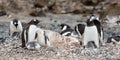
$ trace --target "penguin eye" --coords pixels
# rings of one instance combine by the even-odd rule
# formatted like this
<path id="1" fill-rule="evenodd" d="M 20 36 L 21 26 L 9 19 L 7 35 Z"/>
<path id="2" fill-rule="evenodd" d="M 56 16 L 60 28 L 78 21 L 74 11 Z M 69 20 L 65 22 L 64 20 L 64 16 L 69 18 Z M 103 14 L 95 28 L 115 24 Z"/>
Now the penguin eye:
<path id="1" fill-rule="evenodd" d="M 33 21 L 36 21 L 34 18 Z"/>
<path id="2" fill-rule="evenodd" d="M 15 25 L 18 23 L 14 22 L 14 26 Z"/>

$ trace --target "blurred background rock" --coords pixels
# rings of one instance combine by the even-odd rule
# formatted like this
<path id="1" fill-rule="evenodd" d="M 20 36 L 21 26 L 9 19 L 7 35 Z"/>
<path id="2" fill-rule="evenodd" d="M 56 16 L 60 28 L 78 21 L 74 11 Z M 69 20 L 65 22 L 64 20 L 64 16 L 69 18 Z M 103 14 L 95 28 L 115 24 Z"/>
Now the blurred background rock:
<path id="1" fill-rule="evenodd" d="M 10 13 L 16 13 L 14 14 L 22 13 L 29 14 L 33 16 L 38 16 L 47 12 L 49 12 L 57 14 L 70 13 L 77 14 L 92 13 L 100 13 L 104 10 L 107 9 L 108 6 L 114 3 L 116 3 L 116 4 L 113 8 L 109 8 L 112 9 L 117 10 L 117 12 L 116 10 L 117 14 L 120 14 L 120 8 L 117 7 L 120 7 L 120 0 L 0 0 L 0 11 Z M 114 8 L 115 6 L 115 9 Z"/>

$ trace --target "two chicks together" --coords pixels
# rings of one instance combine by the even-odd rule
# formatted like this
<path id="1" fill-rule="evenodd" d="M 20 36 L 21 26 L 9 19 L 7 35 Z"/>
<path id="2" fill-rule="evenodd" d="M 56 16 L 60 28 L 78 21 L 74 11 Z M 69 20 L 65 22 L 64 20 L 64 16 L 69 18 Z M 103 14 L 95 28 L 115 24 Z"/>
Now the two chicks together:
<path id="1" fill-rule="evenodd" d="M 20 37 L 21 37 L 22 41 L 22 46 L 23 48 L 32 49 L 38 49 L 42 46 L 50 46 L 49 40 L 46 35 L 44 30 L 39 28 L 38 26 L 37 28 L 37 25 L 40 21 L 41 20 L 33 19 L 23 27 L 22 23 L 18 20 L 14 19 L 16 20 L 11 21 L 10 24 L 10 36 L 12 36 L 14 32 L 18 32 Z"/>
<path id="2" fill-rule="evenodd" d="M 102 46 L 103 44 L 104 46 L 103 37 L 103 29 L 100 22 L 98 18 L 93 15 L 92 14 L 88 20 L 87 20 L 86 24 L 77 24 L 74 29 L 74 30 L 70 28 L 70 26 L 65 24 L 63 24 L 59 25 L 63 28 L 62 29 L 61 35 L 68 36 L 74 36 L 74 33 L 73 32 L 75 31 L 77 34 L 82 40 L 83 45 L 85 48 L 88 47 L 88 43 L 91 42 L 93 42 L 95 47 L 98 48 L 100 47 L 100 42 Z"/>

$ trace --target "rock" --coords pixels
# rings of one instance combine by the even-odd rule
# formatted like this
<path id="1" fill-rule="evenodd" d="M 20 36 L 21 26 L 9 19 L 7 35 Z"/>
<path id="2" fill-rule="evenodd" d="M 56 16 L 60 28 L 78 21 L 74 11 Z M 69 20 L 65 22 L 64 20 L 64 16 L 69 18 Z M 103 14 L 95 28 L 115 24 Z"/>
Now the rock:
<path id="1" fill-rule="evenodd" d="M 93 6 L 98 4 L 103 1 L 105 0 L 81 0 L 81 2 L 85 5 L 89 6 Z"/>
<path id="2" fill-rule="evenodd" d="M 0 11 L 0 16 L 3 16 L 8 14 L 4 11 Z"/>
<path id="3" fill-rule="evenodd" d="M 94 5 L 98 4 L 98 0 L 81 0 L 82 3 L 86 5 Z"/>
<path id="4" fill-rule="evenodd" d="M 82 9 L 83 8 L 81 3 L 77 1 L 67 0 L 61 0 L 59 1 L 60 0 L 56 1 L 54 6 L 53 7 L 53 12 L 58 14 L 63 13 L 72 13 L 76 12 L 74 13 L 78 12 L 79 13 L 83 11 L 81 11 Z"/>
<path id="5" fill-rule="evenodd" d="M 5 42 L 5 38 L 0 38 L 0 44 Z"/>
<path id="6" fill-rule="evenodd" d="M 120 10 L 119 7 L 120 9 L 120 5 L 117 1 L 116 3 L 111 3 L 107 8 L 100 12 L 100 17 L 99 17 L 102 22 L 104 21 L 102 20 L 104 20 L 106 16 L 116 16 L 120 15 L 120 12 L 117 10 Z"/>
<path id="7" fill-rule="evenodd" d="M 55 2 L 55 0 L 36 0 L 33 2 L 37 5 L 43 7 L 41 6 L 45 7 L 43 6 L 48 6 L 48 7 L 54 4 Z"/>
<path id="8" fill-rule="evenodd" d="M 94 7 L 97 6 L 97 5 L 101 7 L 102 5 L 102 7 L 104 6 L 105 9 L 107 5 L 107 4 L 111 4 L 113 2 L 111 1 L 107 2 L 107 0 L 1 0 L 0 5 L 0 9 L 1 11 L 5 11 L 9 13 L 16 13 L 14 14 L 19 13 L 32 14 L 30 13 L 38 11 L 37 12 L 37 13 L 41 12 L 39 11 L 38 10 L 39 9 L 45 12 L 51 12 L 59 14 L 64 13 L 74 13 L 76 14 L 81 13 L 85 13 L 83 12 L 88 11 L 87 13 L 89 12 L 89 8 L 91 11 L 91 7 L 88 6 L 90 6 Z M 97 11 L 101 12 L 102 11 L 98 8 L 96 8 L 95 11 Z M 104 4 L 101 3 L 104 2 Z M 101 5 L 98 4 L 103 4 Z M 37 15 L 38 15 L 38 14 L 34 14 Z M 89 7 L 86 7 L 87 6 Z"/>
<path id="9" fill-rule="evenodd" d="M 33 11 L 32 13 L 31 11 L 29 15 L 31 16 L 38 17 L 36 16 L 42 17 L 46 16 L 45 12 L 41 11 Z"/>

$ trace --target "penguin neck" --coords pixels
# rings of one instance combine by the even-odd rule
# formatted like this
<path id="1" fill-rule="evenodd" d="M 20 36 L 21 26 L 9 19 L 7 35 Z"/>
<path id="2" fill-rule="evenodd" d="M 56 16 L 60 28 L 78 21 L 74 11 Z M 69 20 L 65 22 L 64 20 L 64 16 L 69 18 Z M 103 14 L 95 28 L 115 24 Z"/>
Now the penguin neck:
<path id="1" fill-rule="evenodd" d="M 17 29 L 18 25 L 18 24 L 16 24 L 15 26 Z"/>
<path id="2" fill-rule="evenodd" d="M 87 24 L 87 26 L 94 26 L 94 25 L 93 21 L 88 21 Z"/>

